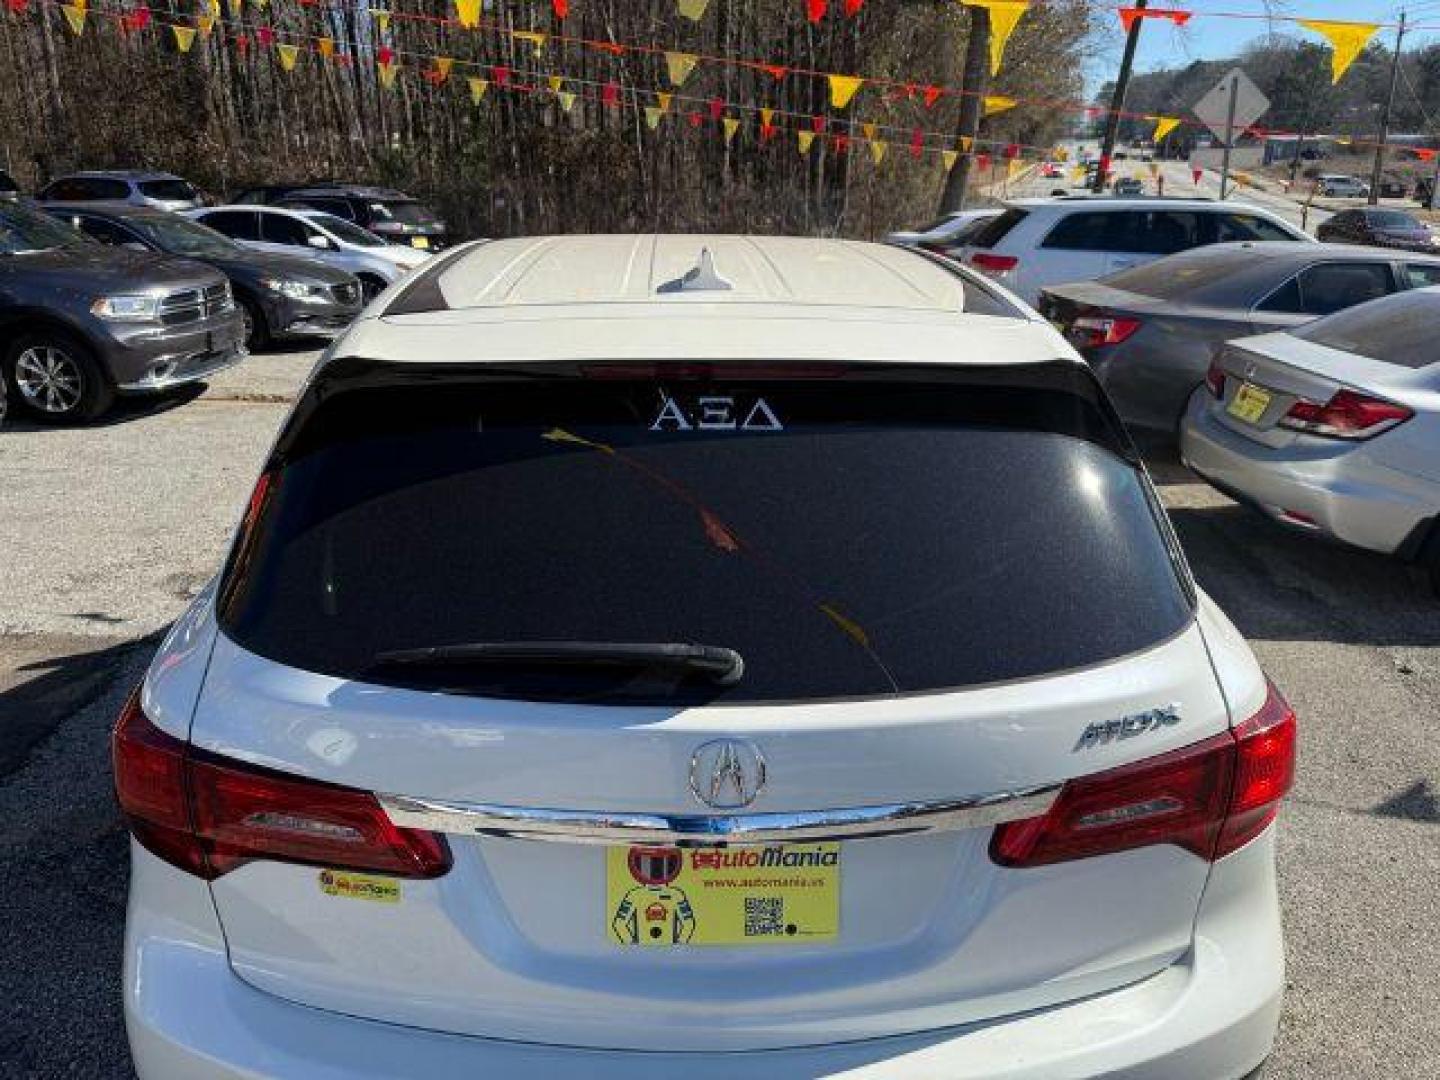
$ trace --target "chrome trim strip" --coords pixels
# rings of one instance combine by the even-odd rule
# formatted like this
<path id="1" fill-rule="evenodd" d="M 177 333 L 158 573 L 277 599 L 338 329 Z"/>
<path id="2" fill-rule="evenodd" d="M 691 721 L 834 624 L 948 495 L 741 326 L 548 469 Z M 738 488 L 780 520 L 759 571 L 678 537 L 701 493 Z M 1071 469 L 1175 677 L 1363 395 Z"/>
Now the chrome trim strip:
<path id="1" fill-rule="evenodd" d="M 755 813 L 734 815 L 675 815 L 547 809 L 434 800 L 384 794 L 377 797 L 395 826 L 459 835 L 479 835 L 529 840 L 608 845 L 661 844 L 685 847 L 868 839 L 935 831 L 993 827 L 999 824 L 1047 813 L 1061 788 L 1059 784 L 949 801 L 897 803 L 820 811 Z"/>

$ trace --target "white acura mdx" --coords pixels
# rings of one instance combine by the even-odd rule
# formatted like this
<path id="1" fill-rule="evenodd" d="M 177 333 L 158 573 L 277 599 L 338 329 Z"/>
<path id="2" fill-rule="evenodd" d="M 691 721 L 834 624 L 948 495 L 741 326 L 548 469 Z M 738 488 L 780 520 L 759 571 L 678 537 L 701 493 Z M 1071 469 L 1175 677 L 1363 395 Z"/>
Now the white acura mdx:
<path id="1" fill-rule="evenodd" d="M 924 252 L 856 243 L 740 237 L 598 236 L 503 241 L 458 248 L 415 272 L 335 344 L 303 390 L 256 483 L 222 572 L 172 630 L 113 733 L 117 791 L 134 839 L 123 987 L 131 1051 L 141 1078 L 478 1078 L 1021 1077 L 1240 1078 L 1262 1065 L 1275 1034 L 1284 979 L 1272 823 L 1293 776 L 1296 720 L 1232 625 L 1194 583 L 1142 465 L 1090 371 L 1053 330 L 997 286 Z"/>

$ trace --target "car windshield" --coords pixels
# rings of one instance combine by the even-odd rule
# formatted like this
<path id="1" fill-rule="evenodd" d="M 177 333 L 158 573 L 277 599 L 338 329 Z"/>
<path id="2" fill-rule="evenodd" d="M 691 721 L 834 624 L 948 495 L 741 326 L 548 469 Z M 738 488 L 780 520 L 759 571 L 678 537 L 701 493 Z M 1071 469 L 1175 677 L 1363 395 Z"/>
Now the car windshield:
<path id="1" fill-rule="evenodd" d="M 1093 664 L 1156 644 L 1187 624 L 1190 605 L 1137 468 L 1113 451 L 1113 431 L 1090 401 L 1056 389 L 1054 371 L 1024 377 L 994 368 L 989 382 L 888 381 L 845 379 L 677 382 L 560 376 L 463 381 L 318 391 L 299 428 L 286 434 L 255 531 L 239 540 L 221 592 L 222 624 L 243 648 L 299 668 L 365 681 L 484 696 L 623 704 L 638 700 L 791 701 L 902 694 L 1021 678 Z M 744 659 L 744 678 L 732 686 L 651 671 L 452 662 L 385 664 L 386 654 L 430 647 L 554 642 L 692 644 L 732 649 Z M 994 385 L 1044 375 L 1045 385 Z"/>
<path id="2" fill-rule="evenodd" d="M 1405 212 L 1392 210 L 1367 210 L 1365 214 L 1368 222 L 1374 228 L 1397 231 L 1425 231 L 1425 226 L 1417 219 Z"/>
<path id="3" fill-rule="evenodd" d="M 438 219 L 434 212 L 419 202 L 413 201 L 378 201 L 369 203 L 369 208 L 376 216 L 378 220 L 416 226 L 425 226 L 437 224 Z"/>
<path id="4" fill-rule="evenodd" d="M 312 213 L 305 216 L 312 222 L 347 243 L 357 246 L 372 247 L 387 246 L 385 241 L 357 225 L 330 214 L 320 213 Z"/>
<path id="5" fill-rule="evenodd" d="M 239 248 L 235 242 L 215 230 L 186 218 L 173 216 L 127 218 L 127 223 L 164 251 L 172 254 L 195 257 L 222 257 L 236 253 Z"/>
<path id="6" fill-rule="evenodd" d="M 1289 331 L 1295 337 L 1339 350 L 1401 367 L 1415 369 L 1437 362 L 1435 343 L 1440 336 L 1440 288 L 1426 288 L 1403 292 L 1346 309 Z"/>
<path id="7" fill-rule="evenodd" d="M 194 201 L 197 196 L 196 190 L 189 182 L 175 178 L 144 181 L 138 184 L 141 193 L 148 198 L 164 201 Z"/>
<path id="8" fill-rule="evenodd" d="M 54 220 L 47 215 L 36 213 L 17 206 L 2 206 L 0 210 L 0 254 L 17 255 L 61 248 L 88 246 L 91 242 L 77 231 Z"/>

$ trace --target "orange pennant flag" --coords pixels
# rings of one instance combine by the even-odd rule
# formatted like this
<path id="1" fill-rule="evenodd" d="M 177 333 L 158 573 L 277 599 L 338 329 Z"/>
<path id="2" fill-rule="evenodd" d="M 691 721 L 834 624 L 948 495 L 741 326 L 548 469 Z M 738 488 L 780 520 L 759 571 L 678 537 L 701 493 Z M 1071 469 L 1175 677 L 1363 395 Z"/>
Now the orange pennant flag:
<path id="1" fill-rule="evenodd" d="M 322 37 L 318 39 L 317 46 L 319 52 L 324 59 L 328 60 L 334 57 L 335 49 L 335 44 L 333 39 L 329 37 Z"/>
<path id="2" fill-rule="evenodd" d="M 434 61 L 434 81 L 437 85 L 447 80 L 452 70 L 454 62 L 453 58 L 441 56 L 437 56 Z"/>
<path id="3" fill-rule="evenodd" d="M 690 75 L 698 61 L 698 57 L 692 54 L 676 52 L 666 52 L 665 56 L 669 78 L 672 86 L 682 86 Z"/>
<path id="4" fill-rule="evenodd" d="M 670 92 L 657 92 L 656 97 L 660 113 L 663 115 L 669 112 L 673 96 Z"/>
<path id="5" fill-rule="evenodd" d="M 864 82 L 863 78 L 853 76 L 830 74 L 828 78 L 832 107 L 839 109 L 846 108 Z"/>
<path id="6" fill-rule="evenodd" d="M 209 14 L 198 16 L 196 20 L 196 25 L 201 36 L 208 37 L 213 30 L 216 20 L 214 16 Z"/>
<path id="7" fill-rule="evenodd" d="M 1299 24 L 1325 37 L 1332 45 L 1332 84 L 1337 83 L 1365 47 L 1378 28 L 1378 24 L 1304 19 L 1297 19 Z"/>
<path id="8" fill-rule="evenodd" d="M 969 136 L 960 136 L 959 141 L 961 150 L 965 153 L 969 153 L 973 145 L 974 139 Z"/>
<path id="9" fill-rule="evenodd" d="M 1017 24 L 1030 5 L 1029 0 L 963 0 L 966 6 L 986 9 L 989 14 L 990 33 L 989 46 L 991 76 L 997 74 L 1001 68 L 1005 47 Z"/>

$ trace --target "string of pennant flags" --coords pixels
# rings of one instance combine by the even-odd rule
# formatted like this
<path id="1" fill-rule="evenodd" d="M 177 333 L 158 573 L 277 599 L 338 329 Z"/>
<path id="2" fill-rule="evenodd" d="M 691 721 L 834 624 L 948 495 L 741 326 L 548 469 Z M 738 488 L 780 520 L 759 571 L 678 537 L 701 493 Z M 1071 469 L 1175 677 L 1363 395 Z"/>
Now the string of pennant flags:
<path id="1" fill-rule="evenodd" d="M 828 72 L 737 57 L 687 52 L 658 46 L 581 38 L 533 30 L 517 30 L 481 18 L 481 0 L 455 0 L 456 18 L 367 7 L 354 9 L 369 15 L 382 39 L 389 32 L 392 19 L 415 20 L 465 30 L 485 30 L 530 48 L 537 59 L 551 45 L 588 47 L 619 56 L 630 53 L 662 56 L 671 92 L 628 89 L 669 102 L 701 63 L 748 68 L 768 73 L 777 82 L 791 75 L 824 79 L 828 85 L 828 99 L 832 109 L 846 110 L 866 85 L 883 92 L 886 100 L 917 99 L 929 110 L 944 97 L 976 96 L 976 91 L 880 77 Z M 337 51 L 332 37 L 300 34 L 264 25 L 246 27 L 241 21 L 247 0 L 225 0 L 232 19 L 221 20 L 221 0 L 201 0 L 201 12 L 189 18 L 173 15 L 156 19 L 148 6 L 101 12 L 118 20 L 122 32 L 139 32 L 155 22 L 169 27 L 178 52 L 189 53 L 197 36 L 207 38 L 218 24 L 232 30 L 236 48 L 244 52 L 254 46 L 273 50 L 281 70 L 292 71 L 304 51 L 315 52 L 325 61 L 348 64 L 354 60 Z M 1294 19 L 1332 44 L 1332 79 L 1337 82 L 1382 24 Z M 959 0 L 969 6 L 989 9 L 992 26 L 990 68 L 998 74 L 1009 38 L 1032 0 Z M 966 142 L 1009 148 L 1020 145 L 1000 140 L 955 140 L 950 136 L 917 128 L 904 133 L 903 140 L 917 158 L 927 152 L 956 155 L 975 152 Z M 1023 105 L 1084 112 L 1089 119 L 1110 111 L 1081 102 L 1018 98 L 996 92 L 981 95 L 983 115 L 989 116 Z M 31 6 L 59 6 L 73 34 L 82 35 L 90 0 L 3 0 L 11 13 L 22 14 Z M 1152 138 L 1158 144 L 1181 125 L 1201 125 L 1181 117 L 1119 111 L 1120 117 L 1154 124 Z M 1128 28 L 1138 18 L 1158 18 L 1183 26 L 1195 13 L 1179 9 L 1118 8 L 1122 24 Z M 432 83 L 445 81 L 457 60 L 444 55 L 406 53 L 425 62 L 420 74 Z M 706 111 L 730 105 L 759 114 L 763 140 L 773 137 L 771 116 L 792 116 L 761 105 L 744 105 L 706 98 Z M 382 44 L 374 52 L 381 85 L 392 87 L 399 68 L 399 55 Z M 828 122 L 822 116 L 804 116 L 800 142 L 805 153 Z M 508 67 L 460 61 L 467 68 L 490 69 L 491 81 L 503 86 L 512 73 Z M 698 20 L 709 6 L 709 0 L 678 0 L 681 15 Z M 897 131 L 894 126 L 859 121 L 841 125 L 871 131 Z M 670 106 L 645 105 L 652 130 Z M 549 87 L 568 112 L 575 98 L 563 87 Z M 554 0 L 555 15 L 562 20 L 570 14 L 569 0 Z M 561 74 L 545 73 L 546 82 L 584 82 Z M 251 10 L 270 9 L 272 0 L 248 0 Z M 897 139 L 866 136 L 865 143 L 888 145 Z M 611 92 L 607 83 L 599 84 L 602 104 Z M 846 3 L 848 16 L 858 12 L 862 3 Z M 936 137 L 948 145 L 938 151 L 929 145 Z M 1338 140 L 1358 146 L 1375 146 L 1363 140 Z M 318 0 L 297 0 L 302 7 L 315 7 Z M 1282 135 L 1291 133 L 1254 129 L 1260 134 Z M 1429 161 L 1426 151 L 1404 147 Z M 1024 148 L 1057 156 L 1041 146 Z"/>

